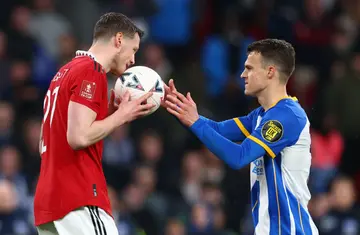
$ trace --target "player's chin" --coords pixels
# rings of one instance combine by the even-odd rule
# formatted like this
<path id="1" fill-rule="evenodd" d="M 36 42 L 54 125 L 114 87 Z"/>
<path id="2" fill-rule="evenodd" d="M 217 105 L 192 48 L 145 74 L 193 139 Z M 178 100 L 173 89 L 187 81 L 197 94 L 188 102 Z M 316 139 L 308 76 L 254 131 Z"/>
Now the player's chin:
<path id="1" fill-rule="evenodd" d="M 251 90 L 250 90 L 246 88 L 245 87 L 244 93 L 245 95 L 250 96 L 254 95 L 252 91 L 251 93 Z"/>
<path id="2" fill-rule="evenodd" d="M 256 90 L 253 90 L 245 89 L 244 94 L 247 96 L 256 97 L 258 93 Z"/>
<path id="3" fill-rule="evenodd" d="M 127 69 L 121 68 L 118 68 L 111 70 L 110 73 L 117 77 L 121 76 L 125 71 Z"/>

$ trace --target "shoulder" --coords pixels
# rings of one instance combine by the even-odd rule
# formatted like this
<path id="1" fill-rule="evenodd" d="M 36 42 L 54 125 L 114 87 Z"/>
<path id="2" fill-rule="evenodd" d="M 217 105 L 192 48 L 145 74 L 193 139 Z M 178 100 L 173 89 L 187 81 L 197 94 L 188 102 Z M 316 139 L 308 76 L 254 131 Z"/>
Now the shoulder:
<path id="1" fill-rule="evenodd" d="M 305 125 L 308 120 L 307 115 L 305 111 L 297 101 L 298 100 L 291 99 L 287 99 L 281 101 L 276 105 L 265 113 L 264 118 L 269 119 L 273 118 L 282 120 L 286 122 L 297 123 L 303 125 Z"/>
<path id="2" fill-rule="evenodd" d="M 92 59 L 87 57 L 80 57 L 76 58 L 76 56 L 72 61 L 67 64 L 67 66 L 71 72 L 74 78 L 74 80 L 81 80 L 85 79 L 87 80 L 91 80 L 95 82 L 99 82 L 106 79 L 103 78 L 106 78 L 106 74 L 103 70 L 101 65 L 99 63 Z"/>
<path id="3" fill-rule="evenodd" d="M 94 60 L 88 57 L 82 56 L 84 57 L 76 57 L 71 61 L 67 64 L 75 71 L 91 71 L 102 74 L 101 73 L 102 71 L 102 68 L 100 64 Z"/>
<path id="4" fill-rule="evenodd" d="M 269 141 L 273 141 L 286 135 L 289 139 L 290 136 L 294 137 L 299 136 L 302 131 L 306 128 L 308 121 L 307 115 L 298 102 L 290 99 L 287 99 L 280 102 L 275 106 L 266 112 L 263 118 L 262 130 L 262 134 L 268 137 L 275 138 L 275 139 L 269 139 Z M 273 133 L 273 135 L 269 135 L 269 133 Z"/>

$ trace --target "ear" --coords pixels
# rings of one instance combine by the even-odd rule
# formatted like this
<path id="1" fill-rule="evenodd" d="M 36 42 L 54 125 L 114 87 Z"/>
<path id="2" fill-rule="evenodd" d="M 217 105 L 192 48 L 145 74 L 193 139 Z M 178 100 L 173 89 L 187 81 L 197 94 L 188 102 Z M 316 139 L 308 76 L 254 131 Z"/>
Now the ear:
<path id="1" fill-rule="evenodd" d="M 123 42 L 124 36 L 122 32 L 118 32 L 115 36 L 115 46 L 116 48 L 120 48 L 122 46 Z"/>
<path id="2" fill-rule="evenodd" d="M 272 65 L 270 66 L 268 66 L 267 74 L 268 78 L 273 78 L 275 75 L 276 71 L 276 67 Z"/>

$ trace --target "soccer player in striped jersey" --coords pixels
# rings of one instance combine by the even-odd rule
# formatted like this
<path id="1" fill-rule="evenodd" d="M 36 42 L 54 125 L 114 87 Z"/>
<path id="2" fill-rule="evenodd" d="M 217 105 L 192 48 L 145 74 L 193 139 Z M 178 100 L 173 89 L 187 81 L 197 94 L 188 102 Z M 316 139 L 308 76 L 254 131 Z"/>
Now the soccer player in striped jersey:
<path id="1" fill-rule="evenodd" d="M 306 114 L 296 99 L 287 95 L 286 85 L 295 67 L 295 52 L 293 47 L 288 43 L 282 40 L 272 39 L 266 39 L 252 43 L 248 48 L 248 56 L 245 64 L 245 68 L 241 76 L 245 81 L 245 94 L 256 97 L 261 106 L 245 116 L 219 122 L 213 121 L 198 115 L 196 104 L 189 93 L 185 96 L 177 91 L 172 80 L 169 84 L 165 105 L 168 111 L 175 116 L 186 126 L 218 157 L 224 161 L 232 168 L 238 169 L 250 164 L 252 214 L 256 235 L 317 235 L 318 231 L 309 213 L 307 206 L 311 196 L 307 184 L 311 163 L 309 122 Z M 233 142 L 233 141 L 242 141 L 241 145 Z"/>

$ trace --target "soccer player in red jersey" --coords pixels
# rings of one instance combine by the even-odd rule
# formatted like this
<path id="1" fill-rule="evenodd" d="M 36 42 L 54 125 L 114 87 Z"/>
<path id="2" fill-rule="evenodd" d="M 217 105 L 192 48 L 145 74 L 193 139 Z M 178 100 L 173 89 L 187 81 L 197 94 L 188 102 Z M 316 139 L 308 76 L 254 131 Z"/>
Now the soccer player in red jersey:
<path id="1" fill-rule="evenodd" d="M 130 66 L 135 63 L 135 54 L 139 47 L 140 39 L 143 33 L 131 20 L 122 14 L 114 13 L 107 13 L 100 18 L 94 27 L 93 44 L 88 51 L 77 51 L 74 59 L 59 70 L 52 80 L 44 101 L 44 113 L 41 138 L 39 146 L 41 157 L 41 168 L 35 195 L 34 207 L 35 223 L 40 235 L 119 235 L 111 213 L 106 182 L 103 172 L 102 163 L 103 139 L 116 128 L 139 117 L 146 115 L 153 106 L 144 102 L 151 96 L 151 92 L 136 100 L 129 100 L 129 94 L 125 95 L 118 106 L 115 101 L 115 96 L 113 90 L 108 103 L 106 72 L 110 72 L 119 76 Z"/>

